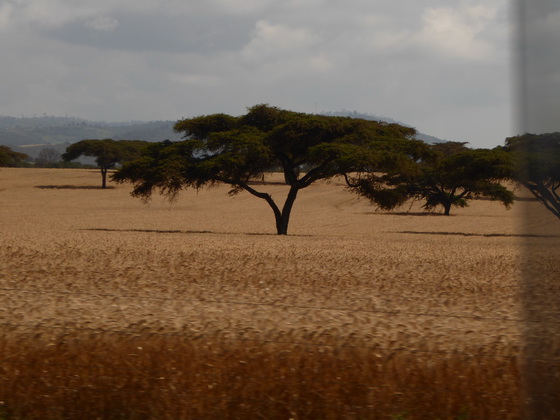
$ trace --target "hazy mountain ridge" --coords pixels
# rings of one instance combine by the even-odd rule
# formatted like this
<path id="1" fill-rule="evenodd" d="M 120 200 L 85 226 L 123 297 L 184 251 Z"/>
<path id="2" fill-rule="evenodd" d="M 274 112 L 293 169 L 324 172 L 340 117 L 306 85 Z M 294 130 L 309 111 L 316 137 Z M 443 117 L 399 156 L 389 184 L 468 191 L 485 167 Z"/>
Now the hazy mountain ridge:
<path id="1" fill-rule="evenodd" d="M 153 121 L 149 122 L 137 121 L 111 123 L 107 122 L 89 121 L 82 118 L 45 116 L 41 117 L 19 117 L 0 116 L 0 145 L 6 145 L 19 152 L 23 152 L 33 158 L 37 156 L 41 150 L 47 147 L 63 153 L 68 145 L 84 139 L 101 139 L 110 138 L 118 140 L 124 139 L 129 140 L 161 141 L 166 139 L 173 140 L 181 140 L 181 135 L 173 131 L 173 126 L 176 121 Z"/>
<path id="2" fill-rule="evenodd" d="M 173 131 L 174 121 L 160 121 L 142 122 L 136 121 L 111 123 L 90 121 L 72 117 L 24 117 L 20 118 L 0 116 L 0 144 L 11 146 L 42 145 L 53 145 L 65 143 L 73 143 L 85 139 L 102 139 L 106 138 L 135 140 L 158 141 L 167 139 L 178 140 L 182 137 Z"/>
<path id="3" fill-rule="evenodd" d="M 341 110 L 343 111 L 327 112 L 323 111 L 320 115 L 335 116 L 342 116 L 354 118 L 359 118 L 367 120 L 379 121 L 383 121 L 392 124 L 397 124 L 409 127 L 413 127 L 411 125 L 401 122 L 389 117 L 383 117 L 365 113 L 360 113 L 355 110 L 353 111 Z M 450 141 L 445 139 L 441 139 L 421 132 L 417 132 L 416 138 L 423 141 L 427 143 L 437 143 Z"/>

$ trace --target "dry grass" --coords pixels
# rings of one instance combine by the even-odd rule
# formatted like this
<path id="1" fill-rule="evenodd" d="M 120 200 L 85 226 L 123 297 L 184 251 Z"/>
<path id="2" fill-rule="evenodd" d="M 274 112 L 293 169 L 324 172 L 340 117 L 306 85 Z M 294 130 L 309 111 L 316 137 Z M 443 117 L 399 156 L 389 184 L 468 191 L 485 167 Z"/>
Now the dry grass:
<path id="1" fill-rule="evenodd" d="M 157 196 L 148 206 L 130 197 L 128 184 L 107 190 L 94 189 L 100 182 L 99 172 L 90 170 L 2 169 L 0 173 L 2 239 L 0 245 L 0 381 L 0 417 L 19 419 L 265 419 L 387 419 L 406 412 L 406 419 L 521 419 L 520 360 L 524 343 L 526 307 L 521 306 L 522 240 L 539 250 L 539 267 L 550 267 L 542 280 L 549 288 L 530 291 L 533 305 L 555 299 L 557 224 L 545 213 L 529 219 L 522 217 L 526 210 L 519 205 L 508 211 L 491 201 L 478 201 L 450 216 L 421 217 L 418 205 L 395 214 L 380 212 L 333 183 L 316 185 L 302 191 L 294 208 L 289 237 L 275 236 L 272 211 L 256 198 L 243 194 L 230 199 L 224 186 L 201 192 L 185 191 L 172 206 Z M 560 312 L 552 303 L 538 318 L 556 319 Z M 284 190 L 280 185 L 258 186 L 280 196 Z M 549 354 L 560 348 L 553 331 Z M 524 204 L 539 212 L 538 204 L 527 200 Z M 521 234 L 542 235 L 522 239 Z"/>

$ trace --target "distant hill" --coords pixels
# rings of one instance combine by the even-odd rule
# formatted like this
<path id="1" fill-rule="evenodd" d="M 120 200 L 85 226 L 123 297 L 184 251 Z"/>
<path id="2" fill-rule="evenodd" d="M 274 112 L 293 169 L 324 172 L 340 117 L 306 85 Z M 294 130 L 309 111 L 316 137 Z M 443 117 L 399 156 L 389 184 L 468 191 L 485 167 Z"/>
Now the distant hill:
<path id="1" fill-rule="evenodd" d="M 63 117 L 48 117 L 20 118 L 0 116 L 0 144 L 11 146 L 18 146 L 34 144 L 56 144 L 68 142 L 73 143 L 85 139 L 102 139 L 106 138 L 135 140 L 158 141 L 167 139 L 174 140 L 180 140 L 180 135 L 172 131 L 175 121 L 129 122 L 110 123 L 104 122 L 94 122 L 77 118 Z"/>
<path id="2" fill-rule="evenodd" d="M 342 110 L 343 111 L 327 112 L 322 112 L 321 115 L 334 116 L 342 116 L 354 118 L 358 118 L 367 120 L 382 121 L 389 123 L 394 123 L 399 124 L 405 126 L 411 127 L 410 125 L 401 122 L 388 117 L 383 117 L 377 116 L 370 114 L 364 113 L 360 113 L 356 111 L 352 111 Z M 444 142 L 449 141 L 419 132 L 418 131 L 416 138 L 430 144 Z"/>
<path id="3" fill-rule="evenodd" d="M 68 145 L 84 139 L 101 139 L 110 138 L 118 140 L 123 139 L 132 140 L 161 141 L 166 139 L 173 140 L 181 140 L 181 135 L 172 131 L 175 121 L 129 122 L 112 123 L 88 121 L 80 118 L 45 116 L 41 117 L 21 118 L 0 116 L 0 145 L 7 145 L 13 149 L 27 154 L 32 157 L 36 157 L 40 150 L 46 147 L 54 149 L 63 153 Z"/>

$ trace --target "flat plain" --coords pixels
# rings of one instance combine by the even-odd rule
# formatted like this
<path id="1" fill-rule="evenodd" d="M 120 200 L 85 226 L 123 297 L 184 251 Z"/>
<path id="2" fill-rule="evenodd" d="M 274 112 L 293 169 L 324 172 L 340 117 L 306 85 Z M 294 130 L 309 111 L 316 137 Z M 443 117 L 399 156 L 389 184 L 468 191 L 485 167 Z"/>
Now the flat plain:
<path id="1" fill-rule="evenodd" d="M 526 331 L 523 273 L 525 248 L 539 249 L 540 266 L 550 265 L 543 282 L 556 279 L 555 251 L 560 225 L 532 200 L 519 201 L 509 210 L 490 200 L 473 200 L 468 208 L 452 210 L 452 216 L 423 212 L 417 202 L 393 212 L 380 211 L 346 190 L 341 180 L 324 181 L 301 191 L 293 210 L 288 236 L 275 236 L 273 213 L 265 202 L 245 193 L 229 197 L 225 185 L 199 191 L 183 191 L 172 204 L 157 195 L 147 204 L 130 196 L 131 185 L 110 183 L 107 190 L 99 189 L 101 175 L 94 170 L 30 169 L 0 169 L 0 261 L 0 375 L 0 418 L 31 419 L 208 419 L 212 418 L 357 419 L 521 419 L 521 361 Z M 281 200 L 286 191 L 273 173 L 258 187 Z M 551 296 L 534 293 L 537 308 Z M 551 306 L 550 318 L 558 315 Z"/>

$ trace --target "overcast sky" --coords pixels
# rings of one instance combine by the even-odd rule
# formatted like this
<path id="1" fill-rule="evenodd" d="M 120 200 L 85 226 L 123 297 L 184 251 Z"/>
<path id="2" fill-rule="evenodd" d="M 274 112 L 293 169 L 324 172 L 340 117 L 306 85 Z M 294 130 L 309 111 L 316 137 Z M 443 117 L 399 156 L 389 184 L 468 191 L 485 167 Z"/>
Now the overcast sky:
<path id="1" fill-rule="evenodd" d="M 494 147 L 514 133 L 512 108 L 511 33 L 512 18 L 508 0 L 96 0 L 0 0 L 0 34 L 1 56 L 0 114 L 14 116 L 53 115 L 112 121 L 145 120 L 170 120 L 218 112 L 240 115 L 250 106 L 263 103 L 303 112 L 339 111 L 343 109 L 389 117 L 416 127 L 419 131 L 445 139 L 470 142 L 472 147 Z"/>

